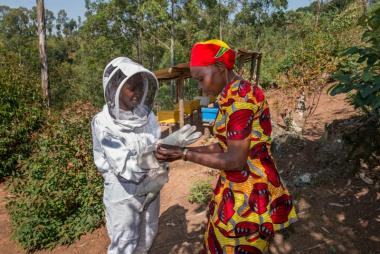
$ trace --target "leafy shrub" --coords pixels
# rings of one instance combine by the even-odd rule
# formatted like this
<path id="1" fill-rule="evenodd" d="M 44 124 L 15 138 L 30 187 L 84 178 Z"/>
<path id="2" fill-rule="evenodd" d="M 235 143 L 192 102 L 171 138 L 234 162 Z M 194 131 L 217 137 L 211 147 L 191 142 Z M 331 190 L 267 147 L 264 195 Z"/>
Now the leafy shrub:
<path id="1" fill-rule="evenodd" d="M 5 55 L 0 49 L 0 180 L 5 177 L 15 173 L 16 165 L 18 161 L 27 157 L 32 147 L 31 138 L 31 134 L 40 128 L 45 119 L 44 109 L 40 99 L 38 80 L 37 76 L 30 74 L 31 72 L 26 67 L 21 64 L 17 63 L 17 58 L 11 54 Z"/>
<path id="2" fill-rule="evenodd" d="M 328 81 L 329 73 L 335 72 L 338 62 L 337 52 L 360 42 L 360 36 L 362 29 L 357 24 L 357 20 L 362 14 L 363 10 L 360 4 L 353 2 L 342 10 L 325 13 L 321 12 L 318 26 L 316 23 L 316 16 L 309 12 L 297 11 L 291 11 L 286 14 L 285 29 L 282 31 L 273 31 L 266 29 L 264 35 L 264 39 L 266 43 L 261 50 L 263 53 L 263 60 L 261 80 L 265 83 L 275 83 L 282 87 L 304 87 L 313 90 L 321 87 Z"/>
<path id="3" fill-rule="evenodd" d="M 379 117 L 380 101 L 380 27 L 380 4 L 374 7 L 368 18 L 365 18 L 362 26 L 366 29 L 361 40 L 366 43 L 365 46 L 355 46 L 344 51 L 342 55 L 347 57 L 344 61 L 349 63 L 345 64 L 343 63 L 340 69 L 334 74 L 334 78 L 339 82 L 336 86 L 331 89 L 330 94 L 335 95 L 341 93 L 350 93 L 350 101 L 356 108 L 360 108 L 369 113 L 376 113 Z M 357 57 L 357 65 L 352 66 L 350 62 L 353 57 Z"/>
<path id="4" fill-rule="evenodd" d="M 158 92 L 157 96 L 156 101 L 161 110 L 173 110 L 175 105 L 174 95 L 173 97 L 171 87 L 168 82 L 168 84 L 166 85 L 160 86 Z"/>
<path id="5" fill-rule="evenodd" d="M 102 223 L 103 215 L 103 208 L 101 200 L 102 192 L 102 180 L 94 165 L 92 155 L 92 139 L 90 129 L 90 119 L 94 114 L 95 110 L 91 105 L 84 103 L 76 103 L 59 115 L 54 115 L 49 118 L 43 131 L 36 136 L 35 146 L 30 156 L 20 162 L 21 175 L 12 179 L 9 186 L 10 191 L 15 197 L 8 204 L 15 239 L 28 251 L 52 247 L 58 244 L 67 244 L 77 239 L 83 234 L 97 227 Z"/>
<path id="6" fill-rule="evenodd" d="M 209 182 L 205 181 L 201 181 L 197 183 L 196 183 L 191 187 L 190 192 L 188 199 L 189 203 L 195 203 L 201 205 L 205 205 L 209 202 L 211 198 L 213 193 L 213 189 L 211 184 Z"/>

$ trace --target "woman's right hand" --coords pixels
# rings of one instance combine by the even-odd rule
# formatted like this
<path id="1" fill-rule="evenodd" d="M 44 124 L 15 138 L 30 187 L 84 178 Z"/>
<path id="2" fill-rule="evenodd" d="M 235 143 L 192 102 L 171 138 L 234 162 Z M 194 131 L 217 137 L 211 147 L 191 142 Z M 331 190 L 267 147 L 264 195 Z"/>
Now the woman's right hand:
<path id="1" fill-rule="evenodd" d="M 156 158 L 161 162 L 171 162 L 177 160 L 182 159 L 183 153 L 183 151 L 181 147 L 174 146 L 168 147 L 163 147 L 162 145 L 158 145 L 157 149 L 155 153 Z"/>

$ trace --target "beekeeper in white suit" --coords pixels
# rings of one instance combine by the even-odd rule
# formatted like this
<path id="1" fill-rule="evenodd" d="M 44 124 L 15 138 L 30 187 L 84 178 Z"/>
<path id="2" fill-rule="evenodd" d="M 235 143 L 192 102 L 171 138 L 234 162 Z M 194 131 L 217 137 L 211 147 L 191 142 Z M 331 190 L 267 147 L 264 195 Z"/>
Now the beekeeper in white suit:
<path id="1" fill-rule="evenodd" d="M 104 179 L 104 195 L 103 199 L 106 215 L 106 226 L 111 242 L 108 248 L 108 254 L 130 254 L 147 253 L 152 244 L 158 229 L 159 203 L 159 191 L 167 180 L 167 172 L 160 167 L 158 178 L 155 174 L 148 174 L 162 164 L 157 162 L 153 154 L 155 145 L 160 137 L 160 128 L 152 109 L 158 86 L 158 82 L 154 74 L 142 66 L 125 57 L 120 57 L 113 60 L 106 66 L 103 76 L 103 85 L 106 104 L 101 112 L 93 118 L 92 125 L 94 160 L 97 167 Z M 200 133 L 195 133 L 195 128 L 188 125 L 160 141 L 160 143 L 185 147 L 199 138 Z M 141 193 L 146 193 L 148 198 L 144 204 L 145 198 Z"/>
<path id="2" fill-rule="evenodd" d="M 120 57 L 113 60 L 106 66 L 103 76 L 103 85 L 106 104 L 101 112 L 94 117 L 92 123 L 94 160 L 97 167 L 104 177 L 104 195 L 103 200 L 105 207 L 107 229 L 111 242 L 108 248 L 108 254 L 146 253 L 151 246 L 158 229 L 159 203 L 159 196 L 152 202 L 145 212 L 139 213 L 143 199 L 135 196 L 137 186 L 143 179 L 147 173 L 147 169 L 141 169 L 136 162 L 138 154 L 148 146 L 155 143 L 160 136 L 160 128 L 155 116 L 151 111 L 158 84 L 157 80 L 154 74 L 140 65 L 125 57 Z"/>

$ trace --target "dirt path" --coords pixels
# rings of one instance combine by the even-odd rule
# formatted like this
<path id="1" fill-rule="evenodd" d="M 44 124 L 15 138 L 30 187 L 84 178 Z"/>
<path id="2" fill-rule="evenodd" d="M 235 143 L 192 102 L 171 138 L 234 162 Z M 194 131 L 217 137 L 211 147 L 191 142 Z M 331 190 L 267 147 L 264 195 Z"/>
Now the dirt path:
<path id="1" fill-rule="evenodd" d="M 379 182 L 369 185 L 365 183 L 358 177 L 353 177 L 349 179 L 338 179 L 334 185 L 314 185 L 302 187 L 290 187 L 292 193 L 295 197 L 300 220 L 293 228 L 292 232 L 277 235 L 271 247 L 271 254 L 290 253 L 332 253 L 363 253 L 368 254 L 380 253 L 380 234 L 379 230 L 380 218 L 380 197 Z M 202 231 L 205 221 L 205 209 L 196 205 L 188 203 L 187 198 L 191 185 L 201 179 L 208 179 L 212 182 L 215 181 L 216 176 L 211 175 L 209 169 L 190 163 L 180 161 L 171 164 L 170 181 L 161 192 L 161 208 L 159 232 L 151 251 L 152 254 L 187 254 L 196 253 L 201 248 L 202 240 Z M 343 96 L 331 97 L 323 94 L 319 106 L 307 125 L 306 132 L 308 138 L 312 143 L 322 135 L 325 124 L 337 119 L 350 118 L 355 112 L 344 100 Z M 69 246 L 60 246 L 51 251 L 42 251 L 37 253 L 53 253 L 57 254 L 70 253 L 105 253 L 108 242 L 106 231 L 103 227 L 83 236 L 80 240 Z M 0 185 L 0 249 L 2 254 L 24 253 L 9 239 L 10 232 L 9 219 L 5 209 L 5 198 L 7 194 L 4 190 L 4 185 Z M 313 156 L 307 148 L 295 154 L 284 154 L 279 166 L 280 171 L 286 182 L 290 182 L 295 174 L 303 173 L 288 167 L 287 161 L 292 161 L 300 166 Z"/>
<path id="2" fill-rule="evenodd" d="M 5 190 L 5 185 L 4 183 L 0 183 L 0 245 L 1 253 L 8 254 L 14 254 L 23 253 L 23 251 L 17 246 L 15 242 L 11 240 L 11 232 L 9 216 L 6 209 L 6 200 L 8 196 L 7 192 Z"/>

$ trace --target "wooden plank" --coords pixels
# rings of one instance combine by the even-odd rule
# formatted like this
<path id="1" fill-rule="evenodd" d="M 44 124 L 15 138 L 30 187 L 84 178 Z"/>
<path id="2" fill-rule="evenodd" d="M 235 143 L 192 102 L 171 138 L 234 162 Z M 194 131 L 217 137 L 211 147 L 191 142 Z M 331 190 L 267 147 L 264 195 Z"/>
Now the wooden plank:
<path id="1" fill-rule="evenodd" d="M 165 80 L 168 80 L 177 79 L 181 77 L 184 78 L 190 78 L 191 76 L 190 72 L 189 63 L 181 63 L 174 66 L 167 68 L 158 70 L 154 72 L 159 81 Z"/>
<path id="2" fill-rule="evenodd" d="M 257 84 L 259 84 L 260 71 L 260 67 L 262 55 L 261 53 L 244 49 L 237 49 L 237 71 L 241 76 L 244 70 L 243 66 L 246 62 L 251 64 L 250 73 L 249 79 Z M 159 81 L 177 80 L 176 85 L 182 84 L 183 89 L 183 80 L 191 77 L 190 68 L 189 63 L 180 63 L 176 65 L 169 68 L 158 70 L 154 72 Z M 175 97 L 179 99 L 175 101 L 180 102 L 179 96 Z M 184 92 L 176 90 L 180 93 Z M 182 79 L 182 81 L 178 80 Z"/>

